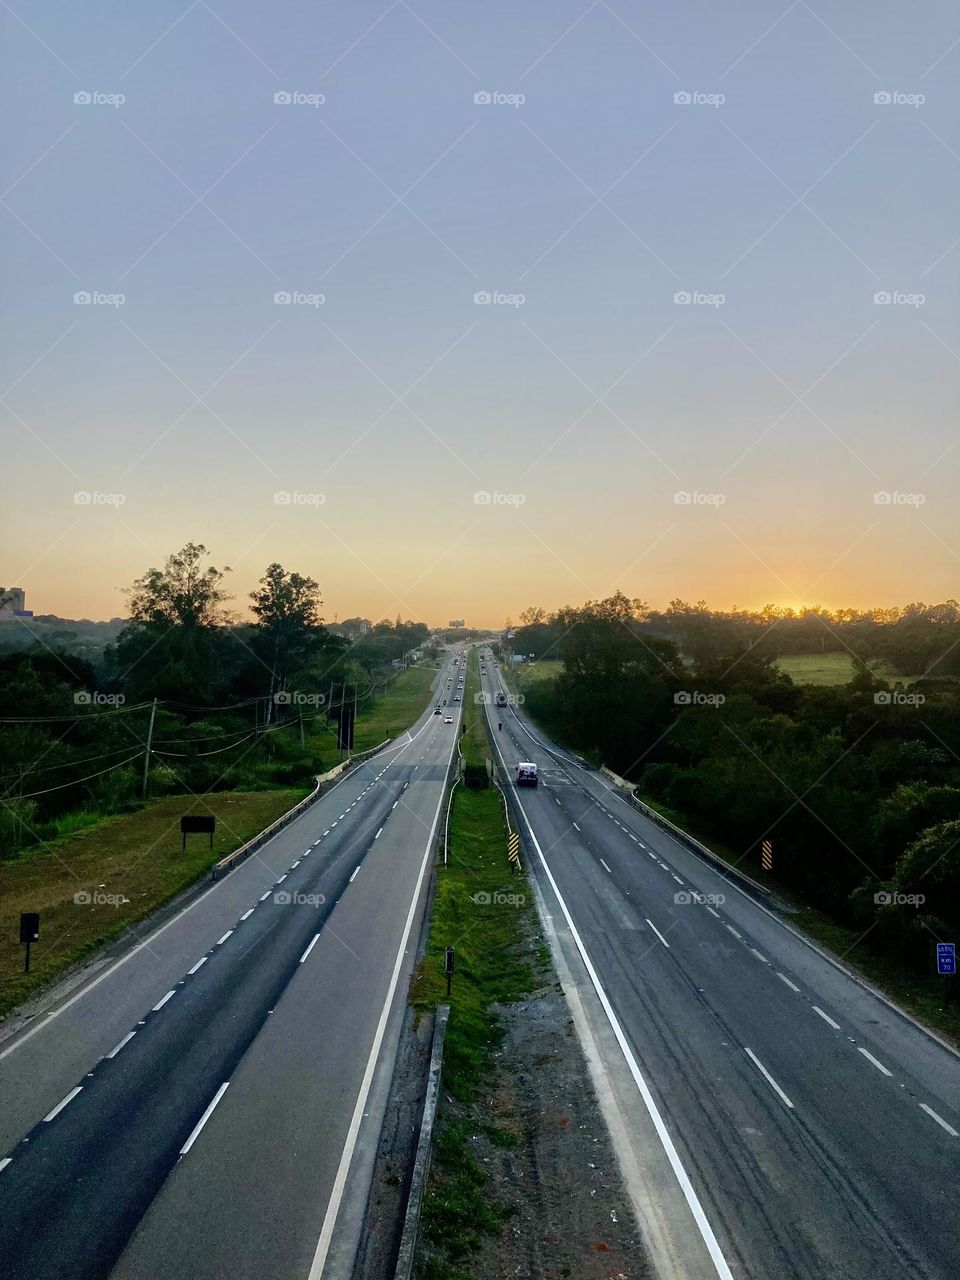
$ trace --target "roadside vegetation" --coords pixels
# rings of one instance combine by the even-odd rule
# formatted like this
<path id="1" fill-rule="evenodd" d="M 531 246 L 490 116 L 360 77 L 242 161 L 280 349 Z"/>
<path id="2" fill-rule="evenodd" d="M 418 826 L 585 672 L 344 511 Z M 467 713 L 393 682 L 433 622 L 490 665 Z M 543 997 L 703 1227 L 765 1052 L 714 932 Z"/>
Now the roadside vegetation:
<path id="1" fill-rule="evenodd" d="M 920 606 L 878 614 L 716 614 L 677 602 L 662 614 L 620 594 L 551 615 L 532 609 L 505 648 L 562 662 L 557 676 L 524 683 L 525 710 L 561 741 L 637 784 L 639 793 L 752 875 L 769 882 L 760 865 L 762 841 L 772 841 L 777 888 L 798 906 L 797 923 L 898 995 L 927 1020 L 956 1034 L 955 979 L 935 975 L 935 943 L 957 939 L 960 921 L 960 605 Z M 788 661 L 823 664 L 820 647 L 825 629 L 838 633 L 856 656 L 845 684 L 798 683 L 779 668 L 787 644 L 802 651 Z M 877 675 L 879 663 L 901 673 L 894 682 Z"/>
<path id="2" fill-rule="evenodd" d="M 427 954 L 412 985 L 411 1002 L 421 1010 L 447 1002 L 444 968 L 445 947 L 453 946 L 456 958 L 443 1060 L 443 1093 L 454 1101 L 441 1103 L 430 1179 L 423 1209 L 418 1277 L 422 1280 L 470 1280 L 470 1259 L 486 1236 L 496 1236 L 510 1217 L 510 1206 L 490 1198 L 487 1174 L 475 1153 L 478 1126 L 496 1145 L 514 1145 L 518 1136 L 489 1123 L 489 1111 L 477 1105 L 489 1093 L 502 1032 L 496 1009 L 521 998 L 538 984 L 545 969 L 536 914 L 526 875 L 513 872 L 507 858 L 507 833 L 502 796 L 495 787 L 458 787 L 454 790 L 449 829 L 449 865 L 438 867 Z M 491 753 L 482 707 L 472 700 L 479 687 L 475 652 L 471 653 L 468 681 L 467 728 L 462 744 L 466 761 L 478 764 Z"/>

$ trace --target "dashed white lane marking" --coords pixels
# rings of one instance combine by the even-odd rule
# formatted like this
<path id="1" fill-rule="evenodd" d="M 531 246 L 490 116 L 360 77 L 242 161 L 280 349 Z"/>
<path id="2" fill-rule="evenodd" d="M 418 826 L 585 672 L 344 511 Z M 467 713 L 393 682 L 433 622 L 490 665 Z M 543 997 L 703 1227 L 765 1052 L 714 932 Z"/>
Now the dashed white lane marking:
<path id="1" fill-rule="evenodd" d="M 555 804 L 556 802 L 559 806 L 561 803 L 557 797 L 555 797 Z"/>
<path id="2" fill-rule="evenodd" d="M 216 945 L 218 946 L 223 944 L 232 934 L 233 930 L 231 929 L 226 932 L 218 941 Z"/>
<path id="3" fill-rule="evenodd" d="M 374 838 L 375 840 L 378 839 L 382 832 L 383 828 L 382 826 L 377 832 Z"/>
<path id="4" fill-rule="evenodd" d="M 610 868 L 602 858 L 598 859 L 604 867 L 608 873 L 613 874 Z"/>
<path id="5" fill-rule="evenodd" d="M 766 964 L 770 962 L 757 949 L 753 947 L 749 947 L 749 949 L 762 963 Z"/>
<path id="6" fill-rule="evenodd" d="M 892 1073 L 877 1059 L 867 1050 L 861 1046 L 858 1046 L 858 1051 L 866 1058 L 880 1071 L 887 1077 L 891 1077 Z"/>
<path id="7" fill-rule="evenodd" d="M 308 957 L 314 947 L 320 936 L 319 932 L 313 938 L 298 962 L 302 965 Z"/>
<path id="8" fill-rule="evenodd" d="M 155 1012 L 159 1011 L 175 994 L 175 989 L 172 989 L 166 993 L 166 995 L 153 1007 L 152 1011 Z"/>
<path id="9" fill-rule="evenodd" d="M 195 974 L 206 962 L 208 957 L 204 955 L 193 967 L 188 970 L 188 975 L 191 976 Z"/>
<path id="10" fill-rule="evenodd" d="M 0 1160 L 0 1173 L 12 1162 L 12 1158 L 8 1157 Z"/>
<path id="11" fill-rule="evenodd" d="M 253 914 L 254 908 L 251 908 L 240 917 L 240 922 L 242 922 L 249 918 L 249 916 Z"/>
<path id="12" fill-rule="evenodd" d="M 572 825 L 578 832 L 582 830 L 576 822 L 575 821 Z"/>
<path id="13" fill-rule="evenodd" d="M 670 949 L 669 944 L 657 928 L 649 918 L 645 918 L 648 924 L 661 942 L 667 949 Z"/>
<path id="14" fill-rule="evenodd" d="M 359 864 L 355 869 L 351 876 L 350 875 L 349 883 L 353 882 L 361 869 Z"/>
<path id="15" fill-rule="evenodd" d="M 742 940 L 742 936 L 732 925 L 726 924 L 725 926 L 728 930 L 733 935 L 740 940 Z"/>
<path id="16" fill-rule="evenodd" d="M 220 1087 L 212 1100 L 202 1115 L 200 1120 L 181 1149 L 180 1154 L 182 1156 L 188 1153 L 213 1111 L 220 1101 L 230 1082 L 225 1082 Z"/>
<path id="17" fill-rule="evenodd" d="M 268 890 L 260 897 L 259 902 L 264 902 L 270 895 L 272 891 Z"/>
<path id="18" fill-rule="evenodd" d="M 135 1031 L 131 1031 L 122 1039 L 108 1055 L 106 1055 L 107 1059 L 113 1059 L 131 1039 L 135 1036 L 136 1032 Z"/>
<path id="19" fill-rule="evenodd" d="M 778 971 L 776 971 L 779 978 L 792 990 L 796 993 L 800 993 L 800 988 L 797 986 L 788 978 L 783 974 Z"/>
<path id="20" fill-rule="evenodd" d="M 683 886 L 683 880 L 675 874 L 671 873 L 675 881 Z"/>
<path id="21" fill-rule="evenodd" d="M 817 1006 L 811 1006 L 814 1012 L 818 1015 L 834 1029 L 836 1030 L 840 1030 L 839 1024 L 835 1021 L 821 1009 Z"/>
<path id="22" fill-rule="evenodd" d="M 753 1052 L 750 1048 L 745 1047 L 745 1052 L 751 1059 L 768 1082 L 788 1108 L 794 1109 L 794 1105 L 766 1068 Z"/>
<path id="23" fill-rule="evenodd" d="M 82 1086 L 77 1086 L 43 1118 L 45 1123 L 51 1122 L 82 1090 Z"/>
<path id="24" fill-rule="evenodd" d="M 309 849 L 300 857 L 302 858 L 297 860 L 291 865 L 290 869 L 291 871 L 299 866 L 303 856 L 307 856 Z"/>
<path id="25" fill-rule="evenodd" d="M 392 810 L 396 808 L 399 802 L 399 800 L 398 800 L 393 803 L 392 808 Z"/>
<path id="26" fill-rule="evenodd" d="M 953 1137 L 958 1137 L 960 1134 L 932 1109 L 926 1104 L 921 1102 L 918 1106 L 926 1113 L 940 1126 Z"/>
<path id="27" fill-rule="evenodd" d="M 709 913 L 716 918 L 720 919 L 719 913 L 714 910 L 713 908 L 708 905 L 706 908 Z"/>
<path id="28" fill-rule="evenodd" d="M 329 834 L 330 830 L 331 829 L 328 829 L 323 832 L 323 837 L 322 835 L 321 839 Z"/>
<path id="29" fill-rule="evenodd" d="M 287 873 L 285 873 L 275 881 L 275 884 L 280 885 L 287 877 Z"/>

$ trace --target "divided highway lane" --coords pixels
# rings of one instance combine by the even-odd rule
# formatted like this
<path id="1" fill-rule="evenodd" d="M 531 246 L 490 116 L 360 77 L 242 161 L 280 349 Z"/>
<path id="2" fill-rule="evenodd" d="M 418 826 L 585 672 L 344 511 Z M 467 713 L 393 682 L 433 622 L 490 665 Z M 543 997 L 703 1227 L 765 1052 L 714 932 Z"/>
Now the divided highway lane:
<path id="1" fill-rule="evenodd" d="M 425 742 L 438 736 L 431 707 L 411 733 L 357 770 L 249 860 L 119 963 L 111 967 L 5 1051 L 0 1066 L 7 1153 L 0 1162 L 0 1248 L 5 1274 L 17 1277 L 104 1277 L 178 1156 L 195 1141 L 193 1134 L 302 966 L 317 956 L 338 901 L 350 890 L 416 781 Z M 447 750 L 456 729 L 446 726 Z"/>
<path id="2" fill-rule="evenodd" d="M 505 726 L 496 736 L 508 762 L 531 758 L 541 767 L 541 787 L 514 793 L 543 853 L 533 863 L 552 908 L 555 884 L 659 1110 L 716 1244 L 715 1273 L 740 1277 L 944 1278 L 960 1275 L 960 1228 L 954 1206 L 960 1162 L 960 1060 L 794 936 L 775 918 L 621 800 L 601 776 L 580 767 L 515 713 L 493 710 Z M 488 670 L 491 693 L 500 678 Z"/>

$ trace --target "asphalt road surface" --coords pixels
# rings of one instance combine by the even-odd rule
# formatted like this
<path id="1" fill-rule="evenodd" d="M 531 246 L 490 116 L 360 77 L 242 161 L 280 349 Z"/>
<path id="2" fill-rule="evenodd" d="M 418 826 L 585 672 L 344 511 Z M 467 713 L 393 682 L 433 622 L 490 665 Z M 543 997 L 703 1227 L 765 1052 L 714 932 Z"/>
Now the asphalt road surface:
<path id="1" fill-rule="evenodd" d="M 448 769 L 459 730 L 460 704 L 450 704 L 453 725 L 433 713 L 433 703 L 410 731 L 352 772 L 253 856 L 13 1041 L 0 1054 L 0 1251 L 4 1275 L 22 1280 L 91 1280 L 102 1277 L 282 1277 L 293 1280 L 348 1274 L 379 1129 L 376 1112 L 383 1096 L 409 977 Z M 435 685 L 439 701 L 451 674 L 449 660 Z"/>
<path id="2" fill-rule="evenodd" d="M 607 778 L 550 743 L 517 709 L 488 706 L 488 718 L 508 776 L 507 788 L 547 912 L 556 921 L 572 972 L 596 1008 L 603 1084 L 620 1093 L 621 1144 L 636 1143 L 627 1158 L 645 1183 L 639 1198 L 672 1194 L 679 1204 L 664 1210 L 674 1273 L 770 1280 L 952 1280 L 960 1276 L 960 1058 L 798 937 L 785 924 L 634 808 Z M 536 789 L 512 783 L 518 760 L 537 762 L 541 781 Z M 504 688 L 499 671 L 488 661 L 482 687 L 491 695 Z M 659 1172 L 649 1154 L 654 1146 L 662 1153 Z"/>

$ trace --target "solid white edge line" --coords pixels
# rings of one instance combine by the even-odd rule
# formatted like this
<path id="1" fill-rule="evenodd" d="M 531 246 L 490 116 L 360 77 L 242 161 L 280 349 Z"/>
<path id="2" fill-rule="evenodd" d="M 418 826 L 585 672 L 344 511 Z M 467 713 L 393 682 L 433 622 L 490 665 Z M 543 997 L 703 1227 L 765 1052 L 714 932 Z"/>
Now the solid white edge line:
<path id="1" fill-rule="evenodd" d="M 445 784 L 441 791 L 422 858 L 420 871 L 411 901 L 395 963 L 361 1084 L 350 1126 L 348 1130 L 313 1260 L 307 1280 L 321 1280 L 344 1192 L 372 1082 L 417 909 L 424 879 L 437 830 L 456 742 L 451 743 L 445 774 Z M 723 1280 L 733 1280 L 727 1271 Z"/>
<path id="2" fill-rule="evenodd" d="M 189 976 L 194 975 L 207 961 L 208 957 L 204 956 L 191 968 L 187 971 Z"/>
<path id="3" fill-rule="evenodd" d="M 170 989 L 151 1010 L 153 1012 L 159 1011 L 175 993 L 175 989 Z"/>
<path id="4" fill-rule="evenodd" d="M 303 964 L 320 938 L 320 934 L 318 933 L 313 938 L 300 959 L 299 963 Z"/>
<path id="5" fill-rule="evenodd" d="M 519 796 L 515 796 L 516 803 L 589 976 L 612 1029 L 686 1201 L 718 1275 L 723 1280 L 734 1279 L 701 1203 L 694 1189 L 621 1026 L 573 921 L 571 914 L 550 869 Z M 498 741 L 497 750 L 504 768 L 506 764 Z M 310 1280 L 320 1280 L 320 1274 L 311 1272 Z"/>
<path id="6" fill-rule="evenodd" d="M 866 1058 L 880 1071 L 887 1077 L 892 1077 L 892 1072 L 888 1069 L 876 1058 L 867 1050 L 861 1046 L 858 1046 L 858 1051 Z"/>
<path id="7" fill-rule="evenodd" d="M 790 989 L 796 993 L 800 994 L 800 988 L 787 977 L 779 971 L 776 971 L 777 975 Z"/>
<path id="8" fill-rule="evenodd" d="M 841 1029 L 838 1023 L 837 1023 L 821 1009 L 813 1004 L 812 1009 L 818 1015 L 834 1029 L 839 1030 Z"/>
<path id="9" fill-rule="evenodd" d="M 774 1090 L 789 1109 L 795 1109 L 794 1105 L 767 1069 L 750 1048 L 745 1047 L 745 1051 Z"/>
<path id="10" fill-rule="evenodd" d="M 953 1137 L 958 1137 L 960 1134 L 932 1109 L 926 1104 L 922 1102 L 918 1106 L 925 1112 L 939 1125 Z"/>
<path id="11" fill-rule="evenodd" d="M 215 1108 L 218 1104 L 229 1085 L 229 1081 L 222 1084 L 184 1145 L 181 1149 L 180 1154 L 182 1156 L 188 1153 Z"/>
<path id="12" fill-rule="evenodd" d="M 122 1049 L 135 1035 L 137 1031 L 131 1031 L 122 1039 L 106 1057 L 109 1060 L 113 1059 Z"/>
<path id="13" fill-rule="evenodd" d="M 664 937 L 649 918 L 644 918 L 666 949 L 670 949 L 669 945 Z"/>
<path id="14" fill-rule="evenodd" d="M 83 1086 L 76 1086 L 43 1118 L 44 1123 L 50 1123 L 82 1090 Z"/>

